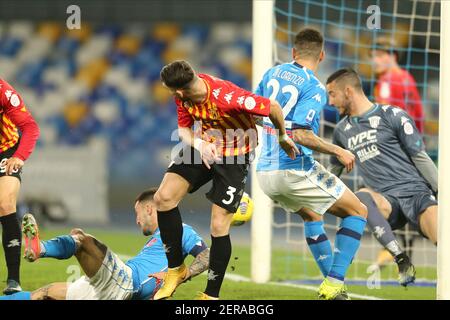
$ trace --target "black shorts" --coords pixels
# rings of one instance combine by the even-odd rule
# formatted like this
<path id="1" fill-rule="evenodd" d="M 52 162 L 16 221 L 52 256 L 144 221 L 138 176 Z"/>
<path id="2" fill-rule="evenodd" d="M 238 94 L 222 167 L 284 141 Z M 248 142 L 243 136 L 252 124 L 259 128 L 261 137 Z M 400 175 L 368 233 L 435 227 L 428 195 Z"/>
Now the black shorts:
<path id="1" fill-rule="evenodd" d="M 211 202 L 225 209 L 231 213 L 236 212 L 243 194 L 248 174 L 250 159 L 250 155 L 246 155 L 241 157 L 229 157 L 222 159 L 222 163 L 215 163 L 211 165 L 211 169 L 208 169 L 201 161 L 199 152 L 193 148 L 184 148 L 175 160 L 169 166 L 166 172 L 176 173 L 188 181 L 191 186 L 189 193 L 193 193 L 206 183 L 212 180 L 213 184 L 206 196 Z"/>
<path id="2" fill-rule="evenodd" d="M 16 150 L 17 150 L 19 144 L 18 142 L 15 146 L 3 152 L 0 152 L 0 177 L 6 176 L 6 172 L 5 163 L 8 159 L 12 157 Z M 22 169 L 20 169 L 16 172 L 13 172 L 10 176 L 16 177 L 21 181 L 21 177 Z"/>
<path id="3" fill-rule="evenodd" d="M 408 223 L 417 231 L 421 232 L 419 225 L 419 220 L 420 214 L 424 212 L 428 207 L 437 205 L 436 199 L 431 190 L 427 191 L 420 191 L 411 196 L 394 196 L 387 194 L 382 194 L 389 202 L 391 204 L 392 210 L 390 215 L 388 221 L 393 230 L 400 229 Z"/>

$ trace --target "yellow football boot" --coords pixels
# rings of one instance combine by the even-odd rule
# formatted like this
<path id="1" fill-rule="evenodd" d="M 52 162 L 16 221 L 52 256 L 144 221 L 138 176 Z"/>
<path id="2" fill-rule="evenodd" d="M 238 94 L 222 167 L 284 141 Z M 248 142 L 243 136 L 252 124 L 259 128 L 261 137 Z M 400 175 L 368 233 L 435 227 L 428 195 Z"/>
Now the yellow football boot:
<path id="1" fill-rule="evenodd" d="M 198 292 L 197 296 L 196 296 L 195 300 L 219 300 L 219 298 L 212 297 L 202 292 Z"/>
<path id="2" fill-rule="evenodd" d="M 322 283 L 319 288 L 318 293 L 318 298 L 321 300 L 350 300 L 350 299 L 347 294 L 345 285 L 343 284 L 344 283 L 340 284 L 333 283 L 326 278 Z"/>
<path id="3" fill-rule="evenodd" d="M 158 300 L 170 298 L 173 294 L 178 286 L 184 281 L 187 273 L 187 269 L 184 263 L 178 267 L 174 268 L 168 268 L 168 271 L 164 277 L 164 281 L 161 287 L 154 296 L 153 300 Z"/>

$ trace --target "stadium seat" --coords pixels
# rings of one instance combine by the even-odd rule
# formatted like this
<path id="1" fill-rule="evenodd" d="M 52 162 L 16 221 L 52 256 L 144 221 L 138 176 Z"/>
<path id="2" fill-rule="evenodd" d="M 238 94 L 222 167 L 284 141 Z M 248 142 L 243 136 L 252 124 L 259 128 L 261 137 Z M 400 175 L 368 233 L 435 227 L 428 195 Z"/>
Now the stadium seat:
<path id="1" fill-rule="evenodd" d="M 91 26 L 86 24 L 79 30 L 67 30 L 63 24 L 48 21 L 38 24 L 19 22 L 4 24 L 0 34 L 0 68 L 2 75 L 21 87 L 24 97 L 38 120 L 44 124 L 45 135 L 42 144 L 62 143 L 73 144 L 87 143 L 94 136 L 101 136 L 110 140 L 113 145 L 118 138 L 117 145 L 111 149 L 111 153 L 136 148 L 141 144 L 146 148 L 152 148 L 152 143 L 171 135 L 171 131 L 177 126 L 171 94 L 160 85 L 159 73 L 163 65 L 176 59 L 187 59 L 202 72 L 208 72 L 230 80 L 239 85 L 250 88 L 251 72 L 251 45 L 252 31 L 251 24 L 245 24 L 241 27 L 227 23 L 217 24 L 211 28 L 204 25 L 168 23 L 158 23 L 149 28 L 139 24 L 131 24 L 124 26 L 114 24 Z M 156 123 L 165 123 L 164 128 L 156 127 Z"/>
<path id="2" fill-rule="evenodd" d="M 53 43 L 57 41 L 61 35 L 62 33 L 62 25 L 54 22 L 46 22 L 39 25 L 37 33 L 41 36 L 45 38 Z"/>

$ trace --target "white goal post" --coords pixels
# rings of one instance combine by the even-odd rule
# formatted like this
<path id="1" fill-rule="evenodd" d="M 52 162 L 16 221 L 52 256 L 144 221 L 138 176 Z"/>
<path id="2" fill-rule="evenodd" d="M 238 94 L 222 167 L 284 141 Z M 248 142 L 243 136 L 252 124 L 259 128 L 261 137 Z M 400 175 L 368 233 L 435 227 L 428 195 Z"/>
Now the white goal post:
<path id="1" fill-rule="evenodd" d="M 450 119 L 450 66 L 445 52 L 450 52 L 450 1 L 441 1 L 440 51 L 440 85 L 439 108 L 439 188 L 438 201 L 439 205 L 437 262 L 437 299 L 441 299 L 450 300 L 450 250 L 450 185 L 448 181 L 442 177 L 450 178 L 450 144 L 446 141 L 447 135 L 450 135 L 450 128 L 445 125 Z"/>
<path id="2" fill-rule="evenodd" d="M 253 199 L 256 199 L 254 206 L 254 212 L 251 224 L 251 277 L 254 282 L 263 283 L 270 280 L 271 266 L 272 226 L 272 221 L 273 207 L 272 202 L 264 193 L 260 188 L 256 179 L 256 171 L 255 162 L 253 162 L 252 169 L 252 175 L 251 190 Z M 274 0 L 253 0 L 253 39 L 252 80 L 253 88 L 256 88 L 265 71 L 272 66 L 273 60 L 274 30 L 273 31 L 274 16 L 273 12 Z M 261 142 L 262 129 L 258 128 L 259 141 Z M 260 143 L 256 151 L 256 155 L 258 158 L 261 147 Z"/>

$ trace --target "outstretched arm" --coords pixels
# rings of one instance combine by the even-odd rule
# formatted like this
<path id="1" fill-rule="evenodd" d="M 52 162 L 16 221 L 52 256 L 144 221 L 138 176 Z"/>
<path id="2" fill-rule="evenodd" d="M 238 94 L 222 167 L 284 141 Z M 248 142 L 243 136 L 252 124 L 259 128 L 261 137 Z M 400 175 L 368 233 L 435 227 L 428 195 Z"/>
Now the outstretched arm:
<path id="1" fill-rule="evenodd" d="M 43 287 L 36 290 L 31 293 L 31 300 L 66 300 L 67 289 L 68 285 L 67 282 L 60 282 L 56 283 L 53 283 Z"/>
<path id="2" fill-rule="evenodd" d="M 351 152 L 344 149 L 334 144 L 328 142 L 314 134 L 313 130 L 305 129 L 297 129 L 293 131 L 293 137 L 294 141 L 300 144 L 313 150 L 321 153 L 333 155 L 338 159 L 340 163 L 347 168 L 347 172 L 349 172 L 353 169 L 355 161 L 355 156 Z"/>
<path id="3" fill-rule="evenodd" d="M 202 273 L 208 269 L 209 267 L 209 261 L 210 249 L 206 248 L 198 254 L 196 256 L 194 260 L 189 267 L 187 271 L 187 273 L 183 281 L 184 282 L 191 280 L 194 277 Z M 158 279 L 163 280 L 167 272 L 164 271 L 155 273 L 149 275 L 149 277 L 153 277 Z"/>
<path id="4" fill-rule="evenodd" d="M 207 248 L 206 249 L 199 253 L 189 267 L 188 270 L 187 277 L 186 275 L 185 281 L 187 281 L 196 276 L 202 273 L 208 269 L 209 267 L 209 260 L 210 250 L 211 249 Z"/>

